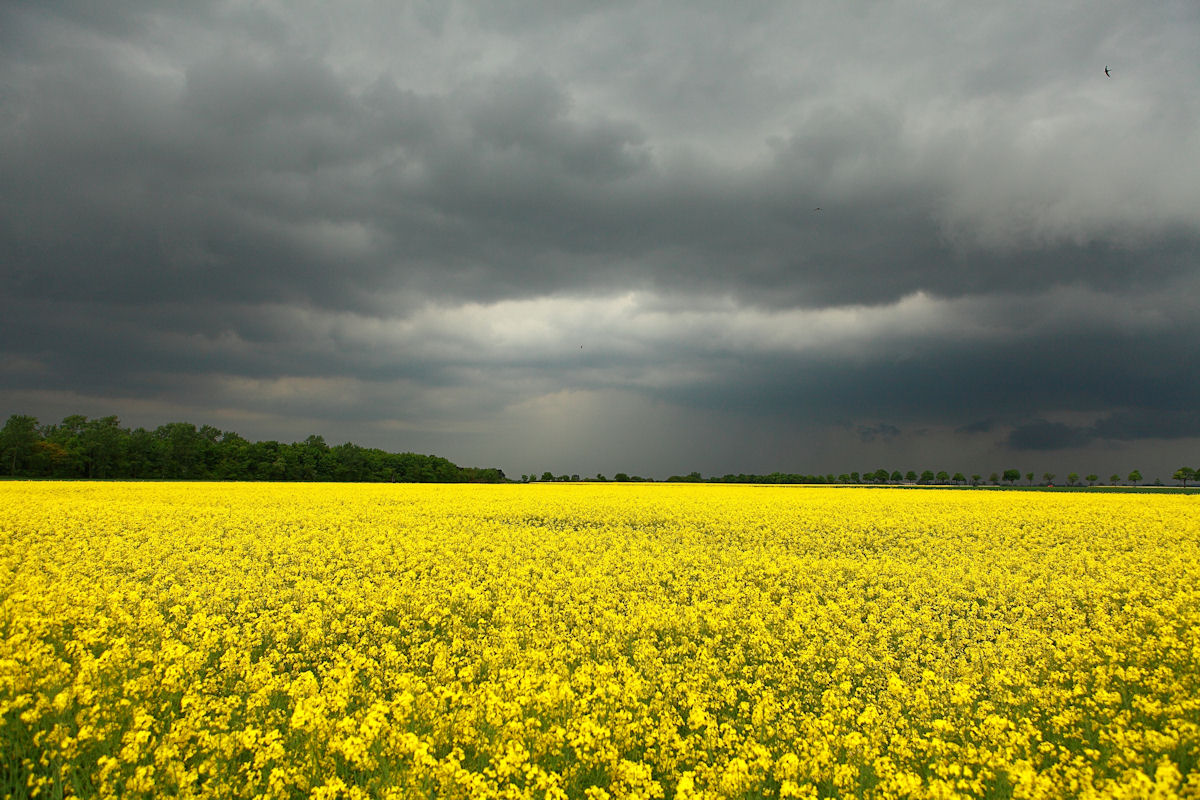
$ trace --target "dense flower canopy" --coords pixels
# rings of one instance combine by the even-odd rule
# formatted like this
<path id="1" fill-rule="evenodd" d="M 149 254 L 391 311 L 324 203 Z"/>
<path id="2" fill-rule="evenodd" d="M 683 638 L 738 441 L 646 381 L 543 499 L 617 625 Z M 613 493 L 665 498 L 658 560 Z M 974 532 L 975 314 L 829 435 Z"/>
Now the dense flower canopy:
<path id="1" fill-rule="evenodd" d="M 674 485 L 389 486 L 375 485 L 4 483 L 0 492 L 0 791 L 11 796 L 352 797 L 931 797 L 1195 796 L 1200 784 L 1200 511 L 1192 497 Z"/>

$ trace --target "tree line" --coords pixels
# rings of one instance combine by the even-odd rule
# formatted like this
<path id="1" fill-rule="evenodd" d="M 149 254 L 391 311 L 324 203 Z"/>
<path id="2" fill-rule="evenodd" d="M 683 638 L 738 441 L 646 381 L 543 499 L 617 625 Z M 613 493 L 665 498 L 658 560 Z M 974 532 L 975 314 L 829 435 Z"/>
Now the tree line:
<path id="1" fill-rule="evenodd" d="M 974 486 L 987 485 L 1035 485 L 1035 473 L 1011 469 L 989 473 L 988 477 L 981 474 L 965 475 L 961 472 L 954 472 L 926 470 L 919 473 L 914 470 L 905 471 L 881 469 L 872 471 L 833 474 L 800 475 L 775 472 L 768 475 L 727 475 L 709 478 L 709 482 L 734 483 L 814 483 L 819 484 L 926 485 Z M 1073 472 L 1066 476 L 1066 485 L 1077 486 L 1086 481 L 1089 486 L 1104 485 L 1104 479 L 1094 473 L 1083 477 Z M 1138 485 L 1144 480 L 1140 471 L 1134 470 L 1125 477 L 1129 485 Z M 702 481 L 700 474 L 694 472 L 687 476 L 672 476 L 669 481 Z M 1044 472 L 1039 485 L 1054 485 L 1057 474 Z M 1121 475 L 1113 474 L 1107 478 L 1109 485 L 1121 485 Z"/>
<path id="2" fill-rule="evenodd" d="M 116 415 L 90 419 L 82 415 L 69 415 L 57 424 L 41 425 L 34 416 L 11 415 L 0 431 L 0 475 L 31 478 L 399 482 L 504 482 L 507 478 L 499 468 L 461 467 L 440 456 L 390 452 L 349 443 L 330 446 L 317 434 L 299 442 L 249 441 L 235 432 L 184 422 L 170 422 L 153 430 L 124 428 Z M 1034 485 L 1035 473 L 1009 469 L 984 475 L 927 471 L 880 470 L 834 474 L 805 474 L 774 472 L 767 474 L 730 474 L 705 478 L 698 472 L 668 477 L 667 482 L 798 484 Z M 1065 476 L 1066 486 L 1105 485 L 1106 480 L 1094 473 L 1082 477 L 1073 471 Z M 522 474 L 521 482 L 580 481 L 580 475 Z M 1182 466 L 1172 477 L 1184 486 L 1200 481 L 1200 470 Z M 611 479 L 618 482 L 640 482 L 654 479 L 619 472 Z M 1136 468 L 1123 478 L 1130 485 L 1141 485 L 1144 476 Z M 1039 485 L 1054 485 L 1057 474 L 1043 472 Z M 1107 476 L 1107 485 L 1121 485 L 1122 475 Z M 602 473 L 588 481 L 608 481 Z"/>
<path id="3" fill-rule="evenodd" d="M 320 435 L 311 435 L 301 442 L 249 441 L 235 432 L 184 422 L 170 422 L 152 430 L 122 427 L 116 415 L 90 419 L 83 415 L 70 415 L 57 424 L 41 425 L 34 416 L 11 415 L 0 432 L 0 474 L 26 478 L 141 479 L 259 481 L 434 482 L 501 482 L 506 479 L 501 469 L 461 467 L 442 457 L 405 452 L 394 453 L 347 443 L 330 447 Z"/>
<path id="4" fill-rule="evenodd" d="M 977 486 L 984 485 L 1035 485 L 1035 473 L 1010 469 L 991 473 L 986 478 L 980 474 L 973 474 L 969 477 L 960 472 L 952 474 L 945 471 L 926 470 L 922 472 L 879 469 L 874 471 L 833 474 L 803 474 L 776 472 L 765 474 L 729 474 L 704 478 L 700 472 L 670 476 L 666 482 L 773 484 L 837 484 Z M 1067 486 L 1104 486 L 1106 480 L 1093 473 L 1082 477 L 1073 471 L 1065 477 Z M 540 478 L 535 474 L 521 475 L 521 482 L 565 482 L 581 480 L 579 475 L 556 475 L 545 471 Z M 1116 473 L 1107 478 L 1108 485 L 1140 485 L 1145 478 L 1136 468 L 1123 478 Z M 1200 480 L 1200 471 L 1184 467 L 1173 475 L 1186 488 L 1187 482 Z M 618 482 L 637 482 L 653 480 L 617 472 L 612 481 Z M 1057 473 L 1043 472 L 1038 486 L 1053 486 L 1057 477 Z M 609 481 L 604 474 L 598 474 L 593 478 L 582 479 L 589 481 Z"/>

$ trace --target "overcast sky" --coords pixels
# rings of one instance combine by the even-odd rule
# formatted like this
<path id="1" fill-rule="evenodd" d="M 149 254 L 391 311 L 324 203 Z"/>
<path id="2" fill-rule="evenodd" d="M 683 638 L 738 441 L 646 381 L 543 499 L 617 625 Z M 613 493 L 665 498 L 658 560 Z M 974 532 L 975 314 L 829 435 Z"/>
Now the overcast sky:
<path id="1" fill-rule="evenodd" d="M 1129 473 L 1163 477 L 1200 458 L 1200 3 L 1167 1 L 869 2 L 263 2 L 42 0 L 0 3 L 0 410 L 57 422 L 64 414 L 118 415 L 127 427 L 183 420 L 290 442 L 311 434 L 523 473 L 849 472 L 879 469 Z"/>

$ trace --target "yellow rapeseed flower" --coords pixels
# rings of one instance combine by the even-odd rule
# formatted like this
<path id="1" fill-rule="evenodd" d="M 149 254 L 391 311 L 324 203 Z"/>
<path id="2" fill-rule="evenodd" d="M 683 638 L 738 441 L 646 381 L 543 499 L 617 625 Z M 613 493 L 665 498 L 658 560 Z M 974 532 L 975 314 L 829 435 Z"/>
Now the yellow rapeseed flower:
<path id="1" fill-rule="evenodd" d="M 0 777 L 0 795 L 245 798 L 637 798 L 815 797 L 921 798 L 1200 797 L 1200 505 L 1190 496 L 675 485 L 433 486 L 0 482 Z"/>

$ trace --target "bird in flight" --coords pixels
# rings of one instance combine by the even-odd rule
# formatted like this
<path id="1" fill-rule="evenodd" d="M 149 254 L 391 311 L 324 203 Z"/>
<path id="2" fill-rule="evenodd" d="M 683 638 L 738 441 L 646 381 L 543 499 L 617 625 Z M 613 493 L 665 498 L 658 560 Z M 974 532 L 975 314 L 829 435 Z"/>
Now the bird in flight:
<path id="1" fill-rule="evenodd" d="M 1111 77 L 1110 70 L 1108 66 L 1106 65 L 1105 69 L 1104 67 L 1104 72 L 1107 77 Z"/>
<path id="2" fill-rule="evenodd" d="M 818 207 L 814 208 L 814 211 L 820 211 L 822 210 L 821 207 Z"/>

